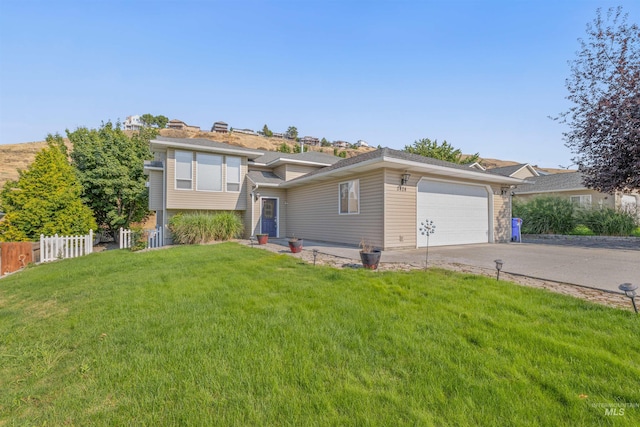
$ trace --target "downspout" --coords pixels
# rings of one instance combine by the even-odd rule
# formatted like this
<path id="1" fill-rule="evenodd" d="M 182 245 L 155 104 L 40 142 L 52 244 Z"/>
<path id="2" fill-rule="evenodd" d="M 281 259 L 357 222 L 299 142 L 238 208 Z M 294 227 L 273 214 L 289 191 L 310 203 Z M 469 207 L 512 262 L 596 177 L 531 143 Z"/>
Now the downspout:
<path id="1" fill-rule="evenodd" d="M 163 178 L 162 180 L 163 184 L 162 199 L 163 197 L 162 204 L 163 207 L 162 212 L 162 246 L 166 245 L 167 227 L 166 228 L 167 221 L 166 214 L 167 216 L 166 199 L 166 152 L 165 154 L 165 160 L 163 163 Z"/>
<path id="2" fill-rule="evenodd" d="M 251 236 L 254 236 L 255 226 L 254 210 L 254 206 L 255 202 L 254 201 L 255 193 L 259 187 L 259 184 L 255 184 L 255 186 L 252 191 L 250 195 L 251 199 Z"/>

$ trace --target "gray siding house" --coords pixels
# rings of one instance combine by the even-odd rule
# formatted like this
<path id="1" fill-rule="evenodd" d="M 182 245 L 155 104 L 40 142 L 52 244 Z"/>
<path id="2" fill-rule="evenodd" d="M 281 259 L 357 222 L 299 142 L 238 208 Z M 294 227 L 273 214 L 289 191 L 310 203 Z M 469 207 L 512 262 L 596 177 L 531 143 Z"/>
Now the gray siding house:
<path id="1" fill-rule="evenodd" d="M 293 154 L 253 150 L 203 139 L 179 139 L 158 137 L 150 142 L 155 159 L 144 166 L 149 178 L 150 209 L 156 211 L 158 226 L 166 227 L 170 217 L 182 211 L 236 211 L 243 219 L 246 237 L 264 232 L 273 237 L 297 237 L 353 245 L 357 245 L 363 238 L 384 250 L 421 247 L 426 245 L 426 237 L 419 232 L 421 222 L 431 219 L 436 225 L 436 233 L 430 237 L 430 246 L 510 241 L 511 191 L 523 180 L 456 164 L 385 148 L 345 159 L 322 153 L 312 152 Z"/>

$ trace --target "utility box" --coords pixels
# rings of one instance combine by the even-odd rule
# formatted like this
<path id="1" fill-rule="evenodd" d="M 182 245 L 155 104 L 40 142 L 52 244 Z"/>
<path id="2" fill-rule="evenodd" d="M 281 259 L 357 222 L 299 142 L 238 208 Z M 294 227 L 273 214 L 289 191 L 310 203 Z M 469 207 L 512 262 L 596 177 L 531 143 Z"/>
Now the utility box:
<path id="1" fill-rule="evenodd" d="M 512 218 L 512 226 L 511 241 L 514 242 L 521 242 L 521 231 L 522 219 L 520 218 Z"/>

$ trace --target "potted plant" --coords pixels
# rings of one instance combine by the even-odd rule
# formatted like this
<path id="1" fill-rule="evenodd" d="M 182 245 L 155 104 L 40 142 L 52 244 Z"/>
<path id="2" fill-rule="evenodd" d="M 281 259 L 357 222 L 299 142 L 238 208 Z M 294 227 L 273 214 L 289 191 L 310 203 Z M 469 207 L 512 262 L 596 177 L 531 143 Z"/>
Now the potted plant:
<path id="1" fill-rule="evenodd" d="M 256 234 L 257 239 L 259 244 L 262 245 L 264 245 L 268 243 L 268 234 Z"/>
<path id="2" fill-rule="evenodd" d="M 302 251 L 303 245 L 303 239 L 296 238 L 295 235 L 293 237 L 289 239 L 288 244 L 289 242 L 289 247 L 292 253 L 298 253 Z"/>
<path id="3" fill-rule="evenodd" d="M 374 270 L 378 268 L 379 260 L 380 262 L 381 252 L 379 249 L 375 249 L 372 244 L 369 243 L 363 238 L 360 243 L 361 250 L 360 253 L 361 260 L 364 268 Z"/>

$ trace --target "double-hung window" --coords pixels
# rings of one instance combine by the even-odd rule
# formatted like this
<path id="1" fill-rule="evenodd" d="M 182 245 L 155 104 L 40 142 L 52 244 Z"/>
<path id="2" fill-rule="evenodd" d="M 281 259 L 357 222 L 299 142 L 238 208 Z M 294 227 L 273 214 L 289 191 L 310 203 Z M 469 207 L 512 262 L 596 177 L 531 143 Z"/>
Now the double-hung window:
<path id="1" fill-rule="evenodd" d="M 234 157 L 226 156 L 226 190 L 229 192 L 240 192 L 241 165 L 241 159 L 238 157 Z"/>
<path id="2" fill-rule="evenodd" d="M 223 157 L 219 155 L 206 154 L 202 153 L 197 153 L 197 180 L 196 182 L 198 191 L 222 191 L 222 169 Z"/>
<path id="3" fill-rule="evenodd" d="M 359 179 L 345 182 L 339 184 L 339 214 L 359 214 Z"/>
<path id="4" fill-rule="evenodd" d="M 185 189 L 189 190 L 192 189 L 192 166 L 193 156 L 192 152 L 182 151 L 175 151 L 175 189 Z"/>

